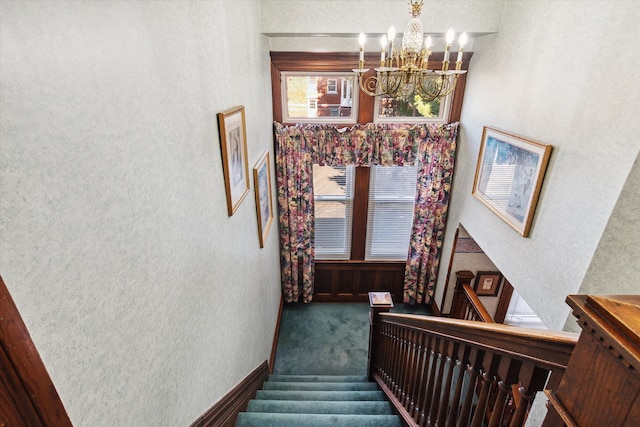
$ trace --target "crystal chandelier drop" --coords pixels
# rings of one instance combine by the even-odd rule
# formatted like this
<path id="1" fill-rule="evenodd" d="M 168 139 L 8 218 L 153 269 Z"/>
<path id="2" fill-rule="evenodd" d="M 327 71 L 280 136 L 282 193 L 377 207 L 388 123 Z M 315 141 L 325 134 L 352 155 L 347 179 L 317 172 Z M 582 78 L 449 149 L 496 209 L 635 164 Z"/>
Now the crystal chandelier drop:
<path id="1" fill-rule="evenodd" d="M 467 39 L 466 33 L 461 34 L 459 40 L 459 48 L 454 70 L 449 70 L 449 59 L 451 47 L 455 34 L 451 28 L 446 35 L 446 47 L 441 70 L 428 70 L 428 61 L 431 51 L 432 41 L 430 36 L 423 39 L 424 35 L 422 22 L 418 18 L 425 0 L 410 0 L 412 18 L 405 27 L 402 40 L 402 46 L 398 49 L 394 46 L 395 30 L 391 25 L 387 35 L 381 37 L 381 50 L 380 67 L 373 70 L 377 73 L 364 79 L 364 74 L 370 70 L 364 68 L 364 53 L 365 35 L 361 33 L 359 39 L 360 46 L 359 67 L 353 71 L 357 73 L 361 90 L 370 96 L 407 97 L 414 94 L 418 95 L 425 101 L 429 101 L 449 95 L 455 88 L 458 77 L 467 70 L 461 70 L 463 51 L 463 47 Z"/>

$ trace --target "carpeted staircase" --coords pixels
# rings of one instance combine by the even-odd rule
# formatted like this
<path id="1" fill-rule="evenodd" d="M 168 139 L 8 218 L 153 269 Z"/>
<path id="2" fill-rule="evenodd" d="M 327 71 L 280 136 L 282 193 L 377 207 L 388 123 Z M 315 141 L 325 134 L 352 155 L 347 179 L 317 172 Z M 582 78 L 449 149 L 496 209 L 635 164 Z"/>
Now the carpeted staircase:
<path id="1" fill-rule="evenodd" d="M 237 419 L 236 427 L 293 427 L 316 426 L 347 427 L 399 427 L 403 425 L 401 418 L 393 414 L 392 407 L 376 384 L 367 380 L 366 376 L 306 375 L 271 375 L 263 385 L 263 389 L 258 391 L 255 399 L 250 401 L 246 412 L 240 413 Z"/>

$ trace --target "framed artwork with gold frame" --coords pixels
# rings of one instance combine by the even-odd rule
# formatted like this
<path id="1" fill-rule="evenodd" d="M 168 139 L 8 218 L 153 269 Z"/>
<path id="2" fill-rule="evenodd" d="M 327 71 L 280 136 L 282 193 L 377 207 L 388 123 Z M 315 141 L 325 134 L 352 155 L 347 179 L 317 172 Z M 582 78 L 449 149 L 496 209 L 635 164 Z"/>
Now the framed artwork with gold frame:
<path id="1" fill-rule="evenodd" d="M 529 235 L 536 207 L 546 170 L 552 150 L 552 145 L 545 144 L 504 131 L 484 126 L 472 193 L 475 197 L 525 238 Z"/>
<path id="2" fill-rule="evenodd" d="M 272 192 L 270 170 L 269 152 L 265 151 L 254 167 L 253 169 L 255 197 L 256 201 L 256 211 L 257 217 L 260 248 L 264 247 L 274 217 L 272 199 Z"/>
<path id="3" fill-rule="evenodd" d="M 250 180 L 248 172 L 247 147 L 245 116 L 244 106 L 238 106 L 223 112 L 217 114 L 218 119 L 223 166 L 228 211 L 228 215 L 232 216 L 249 192 L 250 188 Z"/>

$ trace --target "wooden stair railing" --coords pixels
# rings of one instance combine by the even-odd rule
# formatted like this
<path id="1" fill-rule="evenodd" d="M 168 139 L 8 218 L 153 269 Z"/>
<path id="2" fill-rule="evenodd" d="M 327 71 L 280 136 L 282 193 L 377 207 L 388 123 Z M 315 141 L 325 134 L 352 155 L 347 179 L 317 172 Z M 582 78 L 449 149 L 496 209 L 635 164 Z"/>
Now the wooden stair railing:
<path id="1" fill-rule="evenodd" d="M 488 426 L 523 426 L 535 393 L 545 388 L 556 389 L 559 384 L 577 340 L 577 334 L 530 329 L 502 325 L 436 317 L 396 314 L 389 313 L 379 307 L 371 307 L 371 322 L 369 376 L 377 382 L 409 426 L 482 426 L 488 420 Z M 512 413 L 506 409 L 514 399 L 517 403 Z M 514 385 L 518 391 L 513 397 Z"/>
<path id="2" fill-rule="evenodd" d="M 476 293 L 470 285 L 471 280 L 476 276 L 470 271 L 463 270 L 456 272 L 456 282 L 450 315 L 451 318 L 478 321 L 490 323 L 495 323 L 495 321 L 486 309 Z"/>

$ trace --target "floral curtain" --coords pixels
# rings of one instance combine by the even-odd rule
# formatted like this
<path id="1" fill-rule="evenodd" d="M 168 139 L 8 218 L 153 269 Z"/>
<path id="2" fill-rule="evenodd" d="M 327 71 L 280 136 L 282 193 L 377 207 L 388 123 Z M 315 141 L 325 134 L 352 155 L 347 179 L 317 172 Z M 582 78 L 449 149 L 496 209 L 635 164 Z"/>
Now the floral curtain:
<path id="1" fill-rule="evenodd" d="M 314 226 L 312 164 L 333 166 L 346 165 L 365 166 L 414 164 L 417 160 L 421 165 L 418 176 L 416 203 L 416 216 L 406 270 L 404 301 L 411 303 L 429 301 L 424 295 L 433 294 L 431 277 L 437 269 L 437 260 L 442 241 L 455 148 L 457 125 L 437 125 L 369 124 L 340 129 L 332 125 L 300 125 L 285 127 L 275 122 L 276 149 L 276 167 L 280 229 L 282 282 L 284 299 L 288 302 L 297 302 L 302 292 L 302 302 L 310 302 L 313 294 L 314 254 L 313 246 Z M 445 156 L 446 167 L 439 164 L 441 155 Z M 435 210 L 431 205 L 431 201 L 439 201 Z M 429 244 L 429 248 L 419 248 L 420 243 Z M 448 177 L 448 186 L 440 182 Z"/>
<path id="2" fill-rule="evenodd" d="M 276 171 L 277 193 L 280 239 L 281 279 L 284 299 L 287 302 L 297 302 L 302 295 L 302 302 L 311 302 L 313 294 L 314 260 L 314 203 L 311 153 L 303 127 L 284 128 L 276 122 Z"/>
<path id="3" fill-rule="evenodd" d="M 419 165 L 414 213 L 414 222 L 410 239 L 409 254 L 405 270 L 404 293 L 403 302 L 407 304 L 424 303 L 430 303 L 434 292 L 443 241 L 455 157 L 458 123 L 447 125 L 429 125 L 429 137 L 422 140 L 419 151 Z"/>

